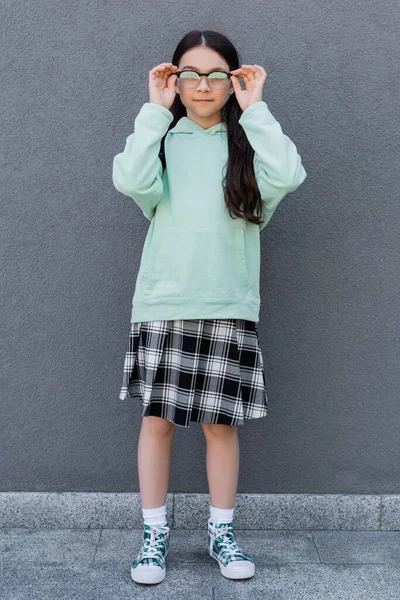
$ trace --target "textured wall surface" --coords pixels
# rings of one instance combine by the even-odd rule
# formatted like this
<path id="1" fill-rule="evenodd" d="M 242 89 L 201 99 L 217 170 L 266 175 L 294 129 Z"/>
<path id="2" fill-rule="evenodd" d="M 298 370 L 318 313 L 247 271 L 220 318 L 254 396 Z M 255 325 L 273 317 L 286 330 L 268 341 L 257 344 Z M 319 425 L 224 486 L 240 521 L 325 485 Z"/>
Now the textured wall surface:
<path id="1" fill-rule="evenodd" d="M 400 493 L 399 253 L 399 10 L 395 0 L 272 2 L 127 2 L 18 2 L 1 4 L 2 73 L 1 104 L 1 322 L 0 491 L 137 491 L 137 443 L 141 420 L 139 403 L 118 400 L 128 338 L 131 303 L 142 248 L 149 223 L 133 201 L 114 190 L 111 178 L 113 156 L 122 150 L 141 105 L 148 100 L 148 71 L 158 63 L 170 61 L 177 41 L 190 29 L 216 29 L 229 36 L 239 51 L 241 63 L 262 64 L 268 73 L 263 99 L 297 147 L 309 176 L 302 186 L 283 200 L 262 235 L 260 340 L 265 361 L 270 415 L 239 427 L 241 454 L 239 493 Z M 199 424 L 193 423 L 188 430 L 176 429 L 170 484 L 171 492 L 206 492 L 205 440 Z"/>

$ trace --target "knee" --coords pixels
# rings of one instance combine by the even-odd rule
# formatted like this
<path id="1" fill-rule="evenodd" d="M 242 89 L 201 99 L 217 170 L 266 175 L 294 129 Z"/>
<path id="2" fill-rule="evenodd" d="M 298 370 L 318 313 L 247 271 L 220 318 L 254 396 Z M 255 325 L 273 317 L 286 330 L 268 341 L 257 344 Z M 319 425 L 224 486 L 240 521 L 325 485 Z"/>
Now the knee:
<path id="1" fill-rule="evenodd" d="M 172 422 L 166 419 L 160 417 L 154 416 L 147 416 L 142 418 L 142 427 L 146 432 L 146 434 L 153 435 L 157 437 L 170 437 L 174 435 L 176 430 L 176 425 Z"/>
<path id="2" fill-rule="evenodd" d="M 201 426 L 206 439 L 218 439 L 227 437 L 235 435 L 237 432 L 237 425 L 229 425 L 210 423 L 202 423 Z"/>

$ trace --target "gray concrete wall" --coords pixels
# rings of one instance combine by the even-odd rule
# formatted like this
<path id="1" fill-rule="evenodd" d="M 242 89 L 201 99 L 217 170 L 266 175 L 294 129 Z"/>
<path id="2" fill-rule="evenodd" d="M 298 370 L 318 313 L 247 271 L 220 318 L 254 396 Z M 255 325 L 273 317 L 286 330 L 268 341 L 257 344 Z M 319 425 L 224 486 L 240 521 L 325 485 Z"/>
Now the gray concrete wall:
<path id="1" fill-rule="evenodd" d="M 141 419 L 139 404 L 118 401 L 123 362 L 128 340 L 131 300 L 148 223 L 135 203 L 117 192 L 111 184 L 112 157 L 121 150 L 142 104 L 148 100 L 148 71 L 159 62 L 170 61 L 177 41 L 191 28 L 210 28 L 226 33 L 239 48 L 241 63 L 262 64 L 268 73 L 263 97 L 287 134 L 295 141 L 308 174 L 307 182 L 282 202 L 262 235 L 262 307 L 259 328 L 266 369 L 270 415 L 240 428 L 241 466 L 239 493 L 400 493 L 399 428 L 400 424 L 399 317 L 399 13 L 396 2 L 260 2 L 220 2 L 204 2 L 2 2 L 0 23 L 2 44 L 0 102 L 2 109 L 1 146 L 1 384 L 0 491 L 137 491 L 137 442 Z M 206 492 L 205 441 L 198 423 L 177 431 L 170 482 L 170 492 Z"/>

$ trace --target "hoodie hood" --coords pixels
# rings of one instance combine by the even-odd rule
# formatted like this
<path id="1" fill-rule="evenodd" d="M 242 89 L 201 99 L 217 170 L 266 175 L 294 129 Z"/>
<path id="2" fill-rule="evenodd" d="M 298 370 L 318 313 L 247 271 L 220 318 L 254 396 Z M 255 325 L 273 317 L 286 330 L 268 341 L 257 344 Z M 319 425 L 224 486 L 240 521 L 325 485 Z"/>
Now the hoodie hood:
<path id="1" fill-rule="evenodd" d="M 227 130 L 227 125 L 223 122 L 218 123 L 206 129 L 193 120 L 185 116 L 181 117 L 174 127 L 169 130 L 168 133 L 188 133 L 190 134 L 201 133 L 209 135 L 212 135 L 228 131 Z"/>

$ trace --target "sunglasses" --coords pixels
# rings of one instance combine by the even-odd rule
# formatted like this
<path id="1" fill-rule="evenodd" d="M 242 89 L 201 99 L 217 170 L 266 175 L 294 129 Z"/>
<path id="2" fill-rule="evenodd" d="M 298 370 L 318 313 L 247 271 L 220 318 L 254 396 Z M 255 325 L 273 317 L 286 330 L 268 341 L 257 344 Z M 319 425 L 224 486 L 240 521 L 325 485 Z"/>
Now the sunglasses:
<path id="1" fill-rule="evenodd" d="M 185 70 L 170 74 L 176 74 L 178 84 L 185 88 L 191 89 L 197 87 L 201 77 L 206 75 L 209 86 L 213 89 L 223 89 L 227 87 L 232 74 L 224 71 L 215 71 L 208 73 L 198 73 L 197 71 L 189 70 Z"/>

